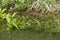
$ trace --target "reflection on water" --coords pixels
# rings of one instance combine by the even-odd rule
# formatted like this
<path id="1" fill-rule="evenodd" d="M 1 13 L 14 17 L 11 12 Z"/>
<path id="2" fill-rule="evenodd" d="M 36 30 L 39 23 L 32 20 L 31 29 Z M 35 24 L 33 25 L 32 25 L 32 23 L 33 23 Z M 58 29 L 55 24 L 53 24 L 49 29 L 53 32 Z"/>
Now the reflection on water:
<path id="1" fill-rule="evenodd" d="M 6 32 L 1 32 L 0 35 L 0 40 L 60 40 L 60 33 L 53 34 L 51 35 L 47 33 L 42 32 L 40 33 L 35 32 L 31 31 L 18 31 L 14 32 L 15 31 L 11 32 L 13 34 L 10 34 Z M 10 35 L 12 35 L 12 39 L 10 39 Z"/>

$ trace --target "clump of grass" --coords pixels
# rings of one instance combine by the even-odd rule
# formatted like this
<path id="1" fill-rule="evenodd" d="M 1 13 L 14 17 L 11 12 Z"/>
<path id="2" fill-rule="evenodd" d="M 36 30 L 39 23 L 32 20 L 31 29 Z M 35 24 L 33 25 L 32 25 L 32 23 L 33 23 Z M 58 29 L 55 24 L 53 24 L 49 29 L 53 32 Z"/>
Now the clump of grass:
<path id="1" fill-rule="evenodd" d="M 11 11 L 14 10 L 19 11 L 17 10 L 25 12 L 23 11 L 26 11 L 34 10 L 38 11 L 42 10 L 42 12 L 46 11 L 49 10 L 47 11 L 53 12 L 59 9 L 58 7 L 60 3 L 58 3 L 54 0 L 12 0 L 14 1 L 10 0 L 5 1 L 7 0 L 1 0 L 0 4 L 3 9 L 6 8 L 6 9 Z M 52 10 L 53 11 L 51 11 L 51 10 Z"/>
<path id="2" fill-rule="evenodd" d="M 60 32 L 60 17 L 59 19 L 60 15 L 57 15 L 53 13 L 49 14 L 50 13 L 46 14 L 40 14 L 40 16 L 36 16 L 26 15 L 21 15 L 19 16 L 15 14 L 17 13 L 13 13 L 12 16 L 9 12 L 8 14 L 4 13 L 3 12 L 0 8 L 0 16 L 1 14 L 0 19 L 1 19 L 0 23 L 3 25 L 0 25 L 1 26 L 5 25 L 4 26 L 3 28 L 6 27 L 5 30 L 12 30 L 10 29 L 16 30 L 21 29 L 19 30 L 23 29 L 23 30 L 27 29 L 31 29 L 36 31 L 40 31 L 43 30 L 49 32 Z M 5 23 L 5 24 L 4 25 L 4 23 Z"/>
<path id="3" fill-rule="evenodd" d="M 23 30 L 28 28 L 29 29 L 29 28 L 36 31 L 41 31 L 41 30 L 47 31 L 47 32 L 60 32 L 60 15 L 59 12 L 56 11 L 59 11 L 60 9 L 59 9 L 59 3 L 56 2 L 56 1 L 53 0 L 18 0 L 18 1 L 12 1 L 12 0 L 11 1 L 8 0 L 9 2 L 8 2 L 5 0 L 5 2 L 4 1 L 1 1 L 1 5 L 2 5 L 1 7 L 3 10 L 0 9 L 0 19 L 1 20 L 0 23 L 2 24 L 0 26 L 2 26 L 2 29 L 1 30 L 8 30 L 8 31 L 10 30 L 13 29 L 13 30 L 23 29 Z M 3 11 L 7 11 L 7 13 Z M 18 14 L 16 13 L 15 12 L 18 12 Z M 14 4 L 14 6 L 11 5 Z M 21 15 L 18 15 L 18 14 L 21 14 Z M 2 6 L 4 6 L 3 8 Z M 13 11 L 15 11 L 14 13 Z M 4 7 L 6 7 L 4 8 Z M 14 10 L 12 11 L 12 10 Z M 2 4 L 3 4 L 3 5 Z M 8 10 L 8 11 L 7 10 Z M 15 10 L 16 10 L 16 11 Z M 3 26 L 4 25 L 4 26 Z"/>

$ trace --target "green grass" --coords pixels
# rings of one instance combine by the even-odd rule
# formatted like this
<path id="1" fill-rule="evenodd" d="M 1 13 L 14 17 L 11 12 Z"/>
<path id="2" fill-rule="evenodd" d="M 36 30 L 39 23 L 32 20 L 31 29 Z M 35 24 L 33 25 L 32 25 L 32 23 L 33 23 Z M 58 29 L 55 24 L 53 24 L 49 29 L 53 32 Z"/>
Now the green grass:
<path id="1" fill-rule="evenodd" d="M 6 30 L 4 31 L 9 31 L 13 29 L 13 30 L 17 30 L 20 29 L 20 30 L 24 29 L 22 30 L 27 29 L 31 29 L 36 31 L 40 31 L 43 30 L 47 32 L 60 32 L 60 15 L 58 11 L 60 10 L 59 7 L 59 5 L 60 3 L 55 2 L 57 1 L 51 0 L 44 0 L 42 1 L 38 0 L 40 1 L 36 0 L 19 0 L 17 1 L 13 0 L 15 1 L 10 0 L 12 1 L 8 0 L 7 1 L 5 0 L 2 1 L 2 0 L 0 2 L 1 7 L 0 5 L 0 27 L 1 25 L 0 32 L 2 29 L 2 31 Z"/>
<path id="2" fill-rule="evenodd" d="M 17 13 L 12 13 L 14 14 L 8 13 L 9 14 L 2 12 L 4 11 L 0 9 L 0 13 L 1 17 L 0 15 L 1 22 L 0 20 L 1 25 L 0 26 L 2 26 L 2 30 L 5 31 L 3 29 L 7 30 L 8 31 L 13 30 L 11 29 L 15 30 L 19 30 L 18 29 L 22 30 L 23 28 L 23 30 L 26 29 L 31 29 L 36 31 L 40 31 L 43 30 L 47 32 L 60 32 L 60 14 L 50 13 L 52 14 L 47 13 L 49 14 L 44 14 L 42 13 L 38 16 L 33 16 L 25 14 L 27 15 L 17 15 Z"/>
<path id="3" fill-rule="evenodd" d="M 60 0 L 40 0 L 42 1 L 38 0 L 1 0 L 0 3 L 0 40 L 59 40 L 60 38 L 60 11 L 59 13 L 60 9 Z"/>

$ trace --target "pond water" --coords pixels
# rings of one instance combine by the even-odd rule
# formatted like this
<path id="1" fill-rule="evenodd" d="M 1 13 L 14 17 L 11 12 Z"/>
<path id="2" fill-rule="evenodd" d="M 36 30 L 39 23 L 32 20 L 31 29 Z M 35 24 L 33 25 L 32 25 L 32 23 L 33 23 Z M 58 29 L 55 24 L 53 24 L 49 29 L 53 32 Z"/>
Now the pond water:
<path id="1" fill-rule="evenodd" d="M 60 33 L 50 34 L 43 32 L 39 33 L 31 31 L 18 31 L 14 32 L 14 31 L 10 33 L 12 34 L 5 32 L 1 32 L 0 35 L 0 40 L 60 40 Z"/>

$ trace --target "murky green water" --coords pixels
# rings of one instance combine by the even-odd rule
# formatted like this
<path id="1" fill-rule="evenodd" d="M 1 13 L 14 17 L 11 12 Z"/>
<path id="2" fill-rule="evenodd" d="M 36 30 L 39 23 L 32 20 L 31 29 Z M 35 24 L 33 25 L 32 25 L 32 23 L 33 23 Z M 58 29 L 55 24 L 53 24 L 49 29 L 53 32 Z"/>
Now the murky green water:
<path id="1" fill-rule="evenodd" d="M 60 33 L 57 33 L 50 35 L 47 33 L 42 32 L 40 33 L 35 32 L 31 31 L 18 31 L 14 32 L 14 31 L 10 34 L 6 32 L 1 32 L 0 35 L 0 40 L 60 40 Z"/>

